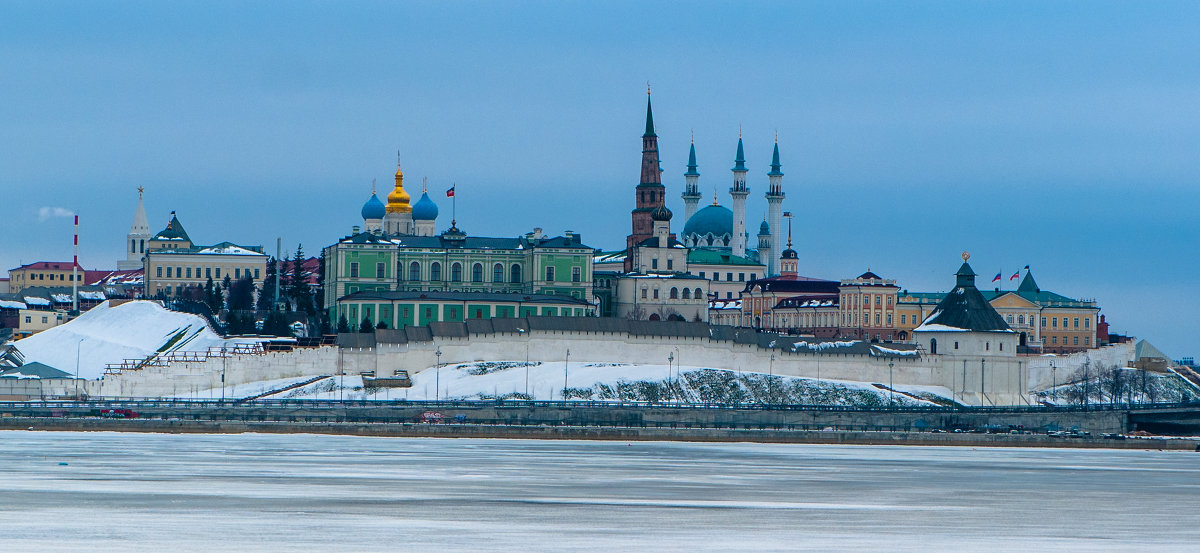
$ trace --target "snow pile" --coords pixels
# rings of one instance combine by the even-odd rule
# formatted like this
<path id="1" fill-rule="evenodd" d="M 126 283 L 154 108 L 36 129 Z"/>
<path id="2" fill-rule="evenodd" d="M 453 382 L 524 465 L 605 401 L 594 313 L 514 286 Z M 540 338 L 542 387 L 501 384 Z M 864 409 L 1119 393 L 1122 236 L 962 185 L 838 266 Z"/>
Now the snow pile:
<path id="1" fill-rule="evenodd" d="M 811 343 L 806 341 L 798 341 L 793 343 L 792 349 L 799 349 L 803 348 L 812 351 L 822 351 L 827 349 L 851 347 L 860 342 L 856 341 L 832 341 Z"/>
<path id="2" fill-rule="evenodd" d="M 872 345 L 871 355 L 882 354 L 904 356 L 918 356 L 919 352 L 916 350 L 899 350 L 878 345 Z"/>
<path id="3" fill-rule="evenodd" d="M 178 351 L 207 351 L 209 347 L 219 347 L 226 341 L 212 330 L 203 318 L 195 315 L 170 311 L 152 301 L 131 301 L 112 306 L 107 300 L 71 321 L 15 342 L 15 346 L 24 356 L 26 363 L 36 361 L 67 372 L 74 372 L 78 349 L 79 377 L 93 379 L 101 377 L 107 364 L 119 363 L 126 359 L 143 359 L 157 352 L 164 353 Z"/>
<path id="4" fill-rule="evenodd" d="M 885 389 L 873 383 L 772 375 L 765 373 L 699 367 L 610 363 L 575 363 L 565 366 L 563 362 L 530 363 L 494 361 L 446 365 L 438 369 L 430 368 L 412 375 L 412 388 L 367 388 L 359 375 L 336 376 L 266 398 L 272 399 L 425 400 L 475 400 L 508 399 L 562 400 L 565 380 L 568 400 L 591 401 L 626 401 L 734 404 L 757 403 L 883 406 L 893 399 L 897 405 L 932 405 L 949 403 L 954 393 L 943 387 L 896 385 L 894 397 Z"/>

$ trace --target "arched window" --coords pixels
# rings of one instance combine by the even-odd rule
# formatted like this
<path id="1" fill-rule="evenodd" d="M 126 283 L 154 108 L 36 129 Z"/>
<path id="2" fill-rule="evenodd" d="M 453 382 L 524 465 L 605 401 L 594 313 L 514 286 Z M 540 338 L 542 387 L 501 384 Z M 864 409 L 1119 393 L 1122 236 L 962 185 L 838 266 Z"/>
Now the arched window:
<path id="1" fill-rule="evenodd" d="M 453 262 L 451 270 L 451 280 L 454 282 L 461 282 L 463 277 L 462 266 L 460 262 Z"/>
<path id="2" fill-rule="evenodd" d="M 694 292 L 694 297 L 698 299 L 702 297 L 702 291 L 700 288 L 696 288 Z"/>
<path id="3" fill-rule="evenodd" d="M 137 253 L 136 246 L 137 248 L 137 240 L 131 240 L 131 253 Z"/>
<path id="4" fill-rule="evenodd" d="M 442 280 L 441 268 L 441 264 L 438 262 L 432 262 L 430 268 L 430 281 L 438 281 Z"/>
<path id="5" fill-rule="evenodd" d="M 481 263 L 475 263 L 472 268 L 472 282 L 483 282 L 483 267 Z"/>
<path id="6" fill-rule="evenodd" d="M 503 265 L 499 263 L 495 263 L 493 269 L 493 283 L 504 283 L 504 274 Z"/>
<path id="7" fill-rule="evenodd" d="M 685 287 L 682 291 L 682 299 L 690 299 L 691 295 L 691 290 Z"/>
<path id="8" fill-rule="evenodd" d="M 672 299 L 678 299 L 678 289 L 674 287 L 672 287 L 669 294 L 669 298 Z"/>
<path id="9" fill-rule="evenodd" d="M 515 263 L 511 265 L 510 272 L 510 281 L 513 283 L 522 283 L 521 265 Z"/>
<path id="10" fill-rule="evenodd" d="M 144 248 L 145 240 L 139 240 L 139 253 L 144 253 Z"/>
<path id="11" fill-rule="evenodd" d="M 930 340 L 930 354 L 937 354 L 937 342 L 935 338 Z"/>
<path id="12" fill-rule="evenodd" d="M 409 275 L 408 279 L 411 281 L 420 281 L 420 264 L 414 260 L 409 267 Z"/>

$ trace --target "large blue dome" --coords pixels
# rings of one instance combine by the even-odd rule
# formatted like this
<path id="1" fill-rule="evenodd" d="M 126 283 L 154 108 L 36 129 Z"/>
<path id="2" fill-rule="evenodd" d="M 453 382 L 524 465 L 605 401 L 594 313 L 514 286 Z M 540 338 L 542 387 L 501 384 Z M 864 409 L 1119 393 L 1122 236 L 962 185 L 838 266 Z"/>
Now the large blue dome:
<path id="1" fill-rule="evenodd" d="M 363 206 L 361 210 L 361 215 L 364 220 L 377 219 L 383 219 L 386 213 L 386 207 L 374 192 L 372 195 Z"/>
<path id="2" fill-rule="evenodd" d="M 415 220 L 435 220 L 438 215 L 438 208 L 435 203 L 431 200 L 426 191 L 412 207 L 412 218 Z"/>
<path id="3" fill-rule="evenodd" d="M 732 236 L 733 228 L 733 214 L 731 210 L 722 206 L 713 204 L 703 208 L 686 221 L 683 231 L 684 235 L 701 237 L 710 234 L 714 237 Z"/>

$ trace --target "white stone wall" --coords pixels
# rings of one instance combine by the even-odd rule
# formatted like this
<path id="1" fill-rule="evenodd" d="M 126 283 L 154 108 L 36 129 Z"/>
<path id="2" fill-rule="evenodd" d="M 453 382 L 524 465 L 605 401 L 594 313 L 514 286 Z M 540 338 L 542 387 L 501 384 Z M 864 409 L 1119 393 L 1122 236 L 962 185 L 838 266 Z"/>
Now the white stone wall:
<path id="1" fill-rule="evenodd" d="M 1060 376 L 1073 371 L 1085 361 L 1109 363 L 1132 356 L 1132 343 L 1067 356 L 1043 357 L 929 355 L 891 358 L 855 355 L 792 353 L 700 338 L 665 338 L 592 333 L 535 331 L 530 333 L 482 335 L 464 338 L 439 338 L 433 342 L 405 344 L 380 344 L 376 349 L 340 349 L 330 346 L 286 352 L 211 358 L 204 362 L 181 362 L 86 382 L 85 391 L 92 396 L 159 397 L 221 387 L 222 360 L 228 386 L 264 380 L 338 374 L 340 366 L 348 375 L 371 371 L 386 377 L 399 368 L 414 373 L 437 365 L 436 350 L 442 350 L 441 363 L 455 363 L 496 360 L 562 361 L 569 348 L 571 362 L 598 362 L 666 364 L 670 354 L 682 366 L 765 372 L 782 375 L 888 384 L 889 362 L 893 363 L 891 379 L 895 385 L 942 386 L 954 391 L 961 402 L 979 405 L 1023 405 L 1032 402 L 1025 391 L 1049 386 L 1049 359 L 1054 359 Z M 71 390 L 52 390 L 46 394 L 71 393 L 74 385 Z"/>

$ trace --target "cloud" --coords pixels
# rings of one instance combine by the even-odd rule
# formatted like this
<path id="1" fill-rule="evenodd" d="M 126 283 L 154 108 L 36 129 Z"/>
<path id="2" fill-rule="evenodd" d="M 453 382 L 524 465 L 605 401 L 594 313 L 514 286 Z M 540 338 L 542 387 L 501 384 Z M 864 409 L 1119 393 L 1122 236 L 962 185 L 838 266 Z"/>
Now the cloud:
<path id="1" fill-rule="evenodd" d="M 68 209 L 60 207 L 42 207 L 38 209 L 38 218 L 39 222 L 45 221 L 53 217 L 74 217 L 74 212 Z"/>

